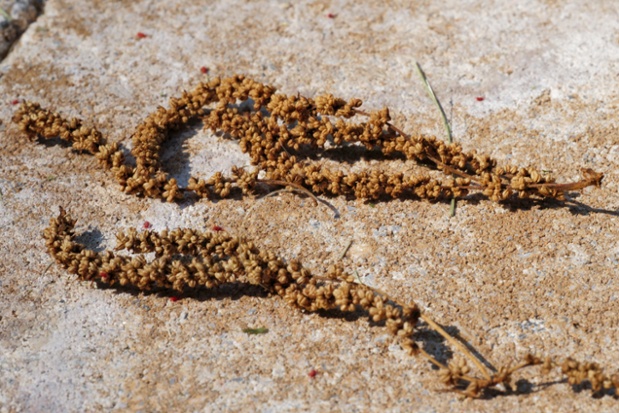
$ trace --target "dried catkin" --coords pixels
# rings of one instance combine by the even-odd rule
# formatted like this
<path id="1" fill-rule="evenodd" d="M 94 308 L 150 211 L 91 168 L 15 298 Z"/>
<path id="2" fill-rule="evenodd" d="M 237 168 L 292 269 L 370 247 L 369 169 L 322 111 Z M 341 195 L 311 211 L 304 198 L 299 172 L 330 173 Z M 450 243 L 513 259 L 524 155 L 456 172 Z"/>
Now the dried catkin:
<path id="1" fill-rule="evenodd" d="M 83 280 L 96 281 L 104 285 L 131 287 L 146 291 L 157 290 L 174 290 L 182 293 L 199 288 L 213 288 L 228 283 L 247 283 L 262 287 L 269 293 L 279 295 L 290 305 L 310 312 L 338 309 L 343 312 L 366 311 L 373 322 L 384 322 L 390 332 L 401 340 L 403 346 L 412 354 L 418 348 L 412 339 L 413 330 L 421 314 L 416 304 L 404 305 L 398 304 L 367 286 L 355 282 L 353 277 L 334 266 L 328 269 L 324 277 L 315 277 L 297 261 L 286 263 L 271 252 L 261 251 L 250 241 L 221 232 L 201 232 L 190 229 L 165 230 L 159 233 L 150 230 L 139 232 L 134 229 L 116 234 L 117 244 L 115 250 L 127 250 L 137 255 L 131 257 L 108 251 L 100 253 L 87 249 L 75 242 L 74 226 L 76 221 L 61 207 L 59 216 L 50 220 L 50 226 L 43 232 L 48 252 L 60 265 Z M 155 252 L 154 260 L 147 261 L 142 254 Z"/>
<path id="2" fill-rule="evenodd" d="M 170 100 L 168 109 L 160 107 L 141 122 L 132 137 L 135 165 L 127 164 L 118 144 L 106 144 L 100 132 L 93 128 L 84 127 L 78 119 L 67 120 L 35 103 L 23 102 L 13 119 L 24 133 L 50 138 L 58 136 L 72 143 L 74 149 L 95 155 L 104 167 L 111 170 L 115 179 L 126 193 L 175 201 L 181 199 L 187 191 L 204 198 L 225 198 L 232 195 L 236 187 L 246 194 L 252 193 L 257 184 L 260 170 L 264 173 L 263 181 L 280 181 L 302 186 L 316 194 L 371 199 L 413 197 L 428 199 L 465 196 L 474 190 L 494 201 L 503 201 L 515 196 L 563 199 L 566 191 L 581 189 L 591 185 L 598 186 L 604 176 L 589 169 L 583 171 L 583 181 L 559 185 L 551 175 L 543 174 L 534 169 L 512 166 L 498 167 L 496 160 L 475 151 L 465 152 L 460 145 L 447 143 L 432 136 L 406 135 L 390 123 L 388 108 L 368 113 L 358 110 L 363 101 L 357 99 L 345 100 L 326 94 L 313 99 L 297 95 L 290 96 L 275 93 L 275 89 L 240 75 L 199 84 L 193 91 Z M 231 138 L 237 140 L 242 151 L 249 154 L 254 171 L 245 171 L 237 166 L 228 177 L 219 172 L 208 178 L 191 177 L 186 188 L 180 188 L 176 180 L 168 176 L 160 162 L 160 152 L 170 133 L 185 126 L 193 119 L 202 119 L 206 128 L 227 134 Z M 431 179 L 425 174 L 408 174 L 369 170 L 353 173 L 343 172 L 306 159 L 308 150 L 321 151 L 327 147 L 361 144 L 368 150 L 379 150 L 386 156 L 400 155 L 407 159 L 432 165 L 447 176 L 444 180 Z M 367 121 L 353 122 L 357 117 L 365 117 Z M 249 101 L 254 103 L 250 106 L 242 104 Z"/>
<path id="3" fill-rule="evenodd" d="M 214 79 L 170 100 L 168 109 L 160 107 L 141 122 L 133 135 L 134 166 L 126 161 L 119 144 L 106 142 L 101 133 L 76 119 L 67 120 L 35 103 L 23 102 L 13 119 L 25 134 L 47 138 L 59 137 L 71 143 L 75 150 L 92 154 L 112 175 L 125 193 L 176 201 L 190 191 L 202 198 L 227 198 L 236 190 L 250 195 L 259 183 L 275 182 L 304 187 L 315 194 L 342 195 L 362 199 L 398 198 L 412 196 L 424 199 L 465 196 L 473 190 L 494 201 L 504 201 L 514 196 L 563 199 L 565 192 L 600 185 L 603 174 L 583 168 L 583 180 L 560 185 L 551 177 L 528 167 L 500 166 L 487 155 L 463 151 L 460 145 L 446 143 L 432 136 L 406 135 L 390 123 L 388 108 L 369 113 L 360 110 L 362 103 L 359 99 L 344 100 L 328 94 L 312 98 L 276 94 L 274 88 L 239 75 L 223 79 Z M 409 354 L 423 356 L 438 368 L 441 382 L 470 397 L 481 397 L 486 390 L 502 384 L 508 389 L 514 373 L 529 366 L 539 366 L 541 375 L 558 368 L 572 386 L 588 382 L 593 393 L 618 392 L 619 374 L 607 375 L 597 363 L 583 363 L 570 358 L 563 360 L 526 355 L 520 363 L 500 367 L 492 374 L 472 352 L 452 337 L 414 304 L 404 305 L 389 298 L 386 294 L 359 283 L 339 266 L 329 267 L 323 276 L 316 276 L 296 261 L 285 262 L 270 251 L 261 250 L 251 241 L 219 231 L 203 232 L 190 229 L 165 230 L 161 232 L 129 230 L 116 234 L 116 251 L 127 250 L 134 256 L 119 254 L 114 251 L 94 252 L 75 242 L 75 221 L 63 208 L 44 233 L 47 250 L 58 263 L 81 279 L 94 281 L 103 286 L 123 286 L 145 291 L 166 290 L 185 292 L 201 288 L 211 289 L 229 283 L 246 283 L 258 286 L 284 299 L 290 306 L 312 312 L 337 309 L 343 312 L 364 311 L 374 323 L 383 323 Z M 255 170 L 234 167 L 228 177 L 219 171 L 209 178 L 190 177 L 187 188 L 183 188 L 163 170 L 159 154 L 170 133 L 185 126 L 193 119 L 201 119 L 206 128 L 223 133 L 238 141 L 242 151 L 249 154 Z M 355 144 L 381 151 L 384 156 L 397 155 L 435 168 L 446 175 L 442 181 L 423 174 L 391 173 L 372 169 L 353 172 L 332 169 L 306 158 L 308 152 Z M 422 323 L 437 332 L 475 364 L 482 377 L 473 376 L 465 358 L 443 364 L 427 353 L 413 336 Z M 147 260 L 144 254 L 154 254 L 154 258 Z M 355 122 L 360 117 L 366 121 Z"/>

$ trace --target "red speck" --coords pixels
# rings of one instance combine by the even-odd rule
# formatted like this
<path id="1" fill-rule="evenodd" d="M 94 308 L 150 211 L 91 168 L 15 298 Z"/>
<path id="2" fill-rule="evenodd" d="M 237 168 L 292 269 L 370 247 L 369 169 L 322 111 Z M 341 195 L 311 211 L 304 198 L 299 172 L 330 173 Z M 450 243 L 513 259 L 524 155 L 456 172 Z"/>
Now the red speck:
<path id="1" fill-rule="evenodd" d="M 333 19 L 338 16 L 337 15 L 337 14 L 332 13 L 328 13 L 327 16 L 328 18 Z"/>
<path id="2" fill-rule="evenodd" d="M 142 39 L 148 37 L 148 35 L 142 32 L 138 32 L 136 35 L 136 36 L 138 39 Z"/>
<path id="3" fill-rule="evenodd" d="M 308 374 L 309 377 L 311 378 L 315 378 L 318 373 L 315 369 L 312 369 Z"/>
<path id="4" fill-rule="evenodd" d="M 209 68 L 204 66 L 203 66 L 200 68 L 200 72 L 204 74 L 207 74 L 209 72 Z"/>
<path id="5" fill-rule="evenodd" d="M 149 221 L 145 221 L 143 224 L 143 227 L 144 229 L 148 229 L 152 227 L 151 223 Z"/>
<path id="6" fill-rule="evenodd" d="M 224 231 L 224 228 L 220 227 L 222 226 L 214 225 L 212 228 L 212 230 L 217 232 Z"/>
<path id="7" fill-rule="evenodd" d="M 110 275 L 106 272 L 102 271 L 103 272 L 100 272 L 99 276 L 103 279 L 107 279 L 109 276 Z"/>
<path id="8" fill-rule="evenodd" d="M 175 302 L 179 300 L 179 297 L 175 296 L 172 296 L 168 299 L 172 302 Z"/>
<path id="9" fill-rule="evenodd" d="M 479 97 L 476 97 L 476 100 L 480 102 L 483 101 L 484 101 L 485 98 L 481 96 L 477 96 Z"/>
<path id="10" fill-rule="evenodd" d="M 16 105 L 19 104 L 20 100 L 19 102 L 19 99 L 15 99 L 10 102 L 12 105 Z"/>

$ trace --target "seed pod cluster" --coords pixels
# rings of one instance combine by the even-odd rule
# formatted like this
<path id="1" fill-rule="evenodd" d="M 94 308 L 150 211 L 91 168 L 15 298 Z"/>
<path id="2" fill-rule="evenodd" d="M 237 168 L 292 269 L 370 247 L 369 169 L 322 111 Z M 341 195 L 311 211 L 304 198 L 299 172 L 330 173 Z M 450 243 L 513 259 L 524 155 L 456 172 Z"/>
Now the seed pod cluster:
<path id="1" fill-rule="evenodd" d="M 558 185 L 553 178 L 531 169 L 512 166 L 497 166 L 497 162 L 486 155 L 463 151 L 459 145 L 445 143 L 433 137 L 406 135 L 391 124 L 388 108 L 370 113 L 360 111 L 360 99 L 343 100 L 327 94 L 313 98 L 275 94 L 274 89 L 240 75 L 225 79 L 214 79 L 171 101 L 168 109 L 159 108 L 139 125 L 133 136 L 134 165 L 128 164 L 118 143 L 106 143 L 101 133 L 76 119 L 67 120 L 35 103 L 23 102 L 13 119 L 26 134 L 46 138 L 59 137 L 71 143 L 74 149 L 94 155 L 103 167 L 109 170 L 126 193 L 175 201 L 190 191 L 204 198 L 227 198 L 235 189 L 251 195 L 259 182 L 282 182 L 306 188 L 317 194 L 344 195 L 363 199 L 396 198 L 411 196 L 426 199 L 463 196 L 475 190 L 494 201 L 533 196 L 562 199 L 565 192 L 600 185 L 603 175 L 589 169 L 583 169 L 583 181 Z M 102 286 L 134 288 L 145 291 L 162 290 L 182 293 L 202 288 L 211 289 L 228 283 L 246 283 L 259 286 L 272 295 L 280 296 L 292 307 L 308 311 L 333 310 L 348 312 L 363 310 L 373 322 L 384 324 L 408 353 L 423 356 L 438 368 L 442 383 L 469 397 L 481 397 L 487 389 L 503 384 L 508 388 L 515 371 L 531 366 L 539 366 L 543 375 L 558 367 L 571 385 L 587 383 L 595 394 L 618 391 L 619 375 L 609 375 L 596 363 L 582 363 L 570 358 L 560 361 L 528 355 L 519 364 L 500 367 L 492 374 L 472 353 L 412 304 L 404 305 L 396 302 L 383 293 L 359 283 L 339 266 L 329 267 L 323 276 L 314 275 L 297 261 L 284 262 L 271 251 L 260 250 L 252 241 L 230 235 L 218 227 L 211 232 L 177 229 L 155 232 L 145 225 L 143 232 L 132 229 L 116 233 L 117 245 L 115 251 L 94 252 L 75 242 L 75 221 L 63 208 L 44 233 L 48 252 L 61 265 L 80 279 L 94 281 Z M 164 170 L 160 158 L 161 148 L 171 131 L 181 128 L 193 119 L 201 119 L 207 128 L 221 132 L 238 141 L 241 150 L 249 154 L 255 170 L 233 167 L 229 177 L 219 172 L 208 179 L 191 177 L 187 188 L 181 188 Z M 386 157 L 397 154 L 407 159 L 432 165 L 447 176 L 441 182 L 427 176 L 371 170 L 352 172 L 331 169 L 303 158 L 307 152 L 354 144 L 381 151 Z M 427 353 L 412 337 L 420 321 L 440 334 L 475 364 L 483 377 L 473 376 L 466 360 L 462 359 L 443 364 Z M 354 123 L 355 117 L 363 117 L 367 121 Z M 119 254 L 123 250 L 132 254 Z"/>
<path id="2" fill-rule="evenodd" d="M 265 181 L 277 181 L 300 185 L 314 193 L 368 199 L 413 197 L 428 199 L 465 196 L 474 190 L 495 201 L 505 201 L 513 196 L 563 199 L 565 192 L 599 184 L 604 175 L 585 169 L 583 181 L 558 185 L 553 177 L 530 168 L 511 166 L 499 167 L 494 159 L 475 151 L 465 152 L 460 145 L 447 143 L 432 136 L 418 135 L 408 136 L 390 123 L 391 118 L 387 108 L 368 113 L 360 110 L 363 101 L 358 99 L 344 100 L 327 93 L 313 99 L 297 95 L 276 94 L 274 88 L 240 75 L 230 77 L 201 83 L 192 92 L 184 92 L 181 97 L 170 99 L 169 108 L 160 107 L 141 122 L 134 133 L 132 153 L 136 161 L 135 165 L 127 164 L 118 144 L 106 144 L 100 132 L 93 128 L 84 127 L 78 119 L 67 120 L 35 103 L 23 102 L 13 119 L 26 134 L 50 138 L 58 136 L 72 143 L 74 149 L 95 155 L 104 167 L 111 170 L 116 180 L 126 193 L 175 201 L 181 199 L 187 191 L 206 198 L 227 198 L 237 187 L 244 193 L 251 193 L 259 180 L 258 173 L 263 170 Z M 160 152 L 170 133 L 183 127 L 194 119 L 201 119 L 206 127 L 238 141 L 242 151 L 248 153 L 256 170 L 249 172 L 236 167 L 228 177 L 219 172 L 208 178 L 191 177 L 187 188 L 180 188 L 176 180 L 169 177 L 160 161 Z M 309 152 L 319 152 L 329 148 L 362 144 L 367 150 L 380 150 L 385 157 L 396 155 L 434 167 L 447 176 L 442 180 L 432 179 L 426 174 L 393 173 L 376 170 L 353 172 L 336 170 L 306 158 Z M 356 123 L 355 118 L 366 118 Z"/>
<path id="3" fill-rule="evenodd" d="M 229 283 L 246 283 L 259 286 L 271 294 L 279 296 L 292 307 L 312 312 L 337 309 L 342 312 L 364 311 L 374 323 L 383 323 L 390 333 L 398 339 L 402 347 L 411 355 L 422 355 L 439 368 L 439 377 L 442 383 L 469 397 L 482 397 L 485 390 L 501 384 L 509 387 L 514 373 L 529 366 L 541 366 L 540 372 L 543 376 L 558 367 L 571 385 L 589 384 L 593 393 L 616 392 L 619 387 L 619 374 L 607 375 L 598 363 L 583 363 L 570 358 L 558 362 L 548 357 L 544 359 L 528 354 L 519 364 L 502 366 L 493 374 L 489 373 L 466 348 L 459 347 L 474 362 L 486 377 L 473 377 L 466 359 L 458 359 L 444 365 L 423 350 L 413 337 L 418 321 L 422 320 L 453 343 L 454 339 L 448 335 L 415 305 L 398 304 L 383 293 L 357 282 L 339 266 L 330 266 L 324 276 L 315 276 L 297 261 L 285 262 L 270 251 L 261 251 L 250 241 L 230 235 L 222 231 L 202 232 L 190 229 L 165 230 L 160 232 L 131 229 L 116 234 L 117 244 L 115 251 L 126 250 L 135 256 L 119 255 L 113 251 L 95 252 L 75 242 L 74 228 L 76 221 L 61 207 L 59 216 L 50 220 L 50 226 L 43 231 L 48 253 L 62 266 L 82 280 L 94 281 L 103 286 L 123 286 L 145 291 L 164 290 L 182 293 L 202 288 L 210 289 Z M 147 253 L 155 253 L 150 262 L 143 256 Z"/>
<path id="4" fill-rule="evenodd" d="M 412 354 L 418 349 L 412 338 L 413 330 L 420 315 L 417 305 L 401 305 L 369 287 L 355 282 L 352 276 L 344 273 L 340 267 L 331 266 L 323 277 L 316 277 L 296 260 L 286 263 L 271 252 L 260 251 L 251 241 L 230 235 L 222 231 L 202 232 L 190 229 L 165 230 L 159 233 L 151 230 L 139 231 L 132 229 L 116 234 L 117 243 L 116 251 L 125 250 L 134 253 L 133 257 L 109 251 L 100 253 L 87 249 L 75 242 L 74 226 L 76 221 L 61 207 L 59 216 L 50 220 L 50 225 L 44 232 L 48 253 L 62 266 L 83 280 L 96 281 L 102 285 L 131 287 L 146 291 L 159 290 L 174 290 L 182 293 L 201 288 L 213 288 L 229 283 L 246 283 L 262 287 L 269 293 L 280 296 L 291 306 L 312 312 L 337 309 L 343 312 L 353 312 L 363 309 L 374 323 L 384 322 L 388 330 L 399 339 L 403 347 Z M 147 261 L 143 256 L 147 253 L 154 253 L 154 259 Z"/>

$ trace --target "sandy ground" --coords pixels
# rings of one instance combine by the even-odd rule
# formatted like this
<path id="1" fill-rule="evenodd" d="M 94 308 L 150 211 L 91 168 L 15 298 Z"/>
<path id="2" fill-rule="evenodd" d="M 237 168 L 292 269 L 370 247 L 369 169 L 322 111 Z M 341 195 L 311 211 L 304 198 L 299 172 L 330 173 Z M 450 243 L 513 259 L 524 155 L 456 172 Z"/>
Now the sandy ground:
<path id="1" fill-rule="evenodd" d="M 98 250 L 113 247 L 115 230 L 151 223 L 156 230 L 181 226 L 205 229 L 218 225 L 288 259 L 299 258 L 318 275 L 353 241 L 342 263 L 365 282 L 403 301 L 415 301 L 431 316 L 466 339 L 496 367 L 530 352 L 598 361 L 614 373 L 619 363 L 619 194 L 619 7 L 615 1 L 523 1 L 507 7 L 503 2 L 461 1 L 332 1 L 102 1 L 48 0 L 43 13 L 0 64 L 0 229 L 0 411 L 503 411 L 617 411 L 618 401 L 608 396 L 594 399 L 586 389 L 573 389 L 556 374 L 541 378 L 532 370 L 515 377 L 516 394 L 472 401 L 446 392 L 428 362 L 406 356 L 381 327 L 370 327 L 367 321 L 300 313 L 250 287 L 230 287 L 173 302 L 165 294 L 135 295 L 77 282 L 46 255 L 41 233 L 61 205 L 73 212 L 83 243 Z M 367 110 L 390 106 L 395 124 L 408 131 L 443 135 L 441 120 L 415 72 L 415 61 L 420 61 L 452 121 L 455 139 L 465 148 L 487 153 L 502 162 L 551 170 L 563 182 L 579 179 L 580 167 L 604 172 L 603 187 L 570 194 L 570 203 L 497 204 L 477 197 L 458 202 L 456 217 L 449 218 L 449 203 L 406 200 L 370 204 L 361 200 L 329 199 L 342 215 L 337 220 L 329 210 L 291 193 L 269 198 L 171 204 L 124 195 L 92 157 L 78 154 L 58 142 L 29 141 L 10 122 L 17 101 L 30 99 L 99 128 L 109 139 L 130 147 L 131 131 L 149 112 L 207 77 L 199 69 L 208 66 L 210 76 L 246 74 L 286 92 L 311 96 L 324 92 L 363 99 Z M 236 145 L 196 127 L 175 137 L 164 155 L 171 173 L 182 181 L 190 173 L 203 176 L 249 162 Z M 443 360 L 451 354 L 436 336 L 426 333 L 418 339 Z M 268 334 L 250 336 L 241 330 L 266 326 Z M 351 168 L 376 167 L 376 161 L 361 160 Z"/>

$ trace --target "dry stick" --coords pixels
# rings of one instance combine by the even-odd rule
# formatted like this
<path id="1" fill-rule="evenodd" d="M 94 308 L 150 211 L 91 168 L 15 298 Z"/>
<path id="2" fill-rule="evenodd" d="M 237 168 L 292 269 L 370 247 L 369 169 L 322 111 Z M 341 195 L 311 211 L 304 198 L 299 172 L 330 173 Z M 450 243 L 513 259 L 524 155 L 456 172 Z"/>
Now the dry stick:
<path id="1" fill-rule="evenodd" d="M 249 215 L 253 210 L 260 202 L 262 200 L 266 198 L 271 197 L 284 192 L 288 192 L 296 190 L 299 190 L 296 188 L 286 188 L 278 190 L 269 193 L 257 199 L 255 203 L 249 208 L 245 214 L 245 220 L 246 222 Z M 314 205 L 318 205 L 317 204 L 314 199 Z M 305 194 L 306 193 L 302 191 L 298 191 L 300 192 Z"/>
<path id="2" fill-rule="evenodd" d="M 441 115 L 446 132 L 449 143 L 453 143 L 453 139 L 452 132 L 450 125 L 443 108 L 420 65 L 417 61 L 416 64 L 417 71 L 422 80 L 425 85 L 428 92 L 430 96 L 439 110 Z M 450 209 L 450 215 L 451 217 L 455 216 L 455 208 L 456 198 L 452 197 Z"/>
<path id="3" fill-rule="evenodd" d="M 294 188 L 295 192 L 299 192 L 305 194 L 309 196 L 314 200 L 315 204 L 321 203 L 328 207 L 335 214 L 335 218 L 340 218 L 340 213 L 338 209 L 327 201 L 320 199 L 309 190 L 301 185 L 296 183 L 281 180 L 265 179 L 261 179 L 256 182 L 264 183 L 268 185 L 274 185 L 289 186 Z"/>
<path id="4" fill-rule="evenodd" d="M 345 256 L 349 250 L 353 242 L 352 238 L 347 244 L 344 249 L 343 251 L 338 258 L 337 262 L 338 261 L 341 261 Z"/>
<path id="5" fill-rule="evenodd" d="M 306 188 L 299 184 L 282 180 L 265 179 L 261 179 L 257 181 L 268 185 L 289 186 L 300 192 L 309 196 L 313 200 L 315 205 L 319 202 L 319 198 Z"/>
<path id="6" fill-rule="evenodd" d="M 425 357 L 434 365 L 440 369 L 447 369 L 447 366 L 437 360 L 431 355 L 421 348 L 417 349 L 421 355 Z"/>
<path id="7" fill-rule="evenodd" d="M 245 217 L 247 218 L 249 215 L 258 204 L 258 202 L 266 198 L 274 196 L 281 193 L 288 192 L 295 192 L 306 195 L 310 195 L 315 206 L 320 202 L 326 204 L 335 214 L 335 218 L 339 218 L 339 211 L 334 207 L 329 204 L 329 203 L 318 198 L 312 193 L 304 187 L 297 187 L 296 184 L 291 184 L 292 187 L 285 188 L 274 191 L 267 194 L 257 199 L 255 203 L 246 211 Z M 266 183 L 263 179 L 261 182 Z"/>
<path id="8" fill-rule="evenodd" d="M 258 199 L 261 199 L 268 198 L 283 193 L 287 193 L 296 192 L 303 195 L 307 195 L 308 194 L 304 191 L 303 191 L 298 188 L 290 188 L 286 187 L 288 188 L 284 188 L 270 192 Z M 318 205 L 315 199 L 312 199 L 314 207 Z"/>
<path id="9" fill-rule="evenodd" d="M 420 318 L 429 325 L 432 329 L 436 331 L 453 345 L 459 349 L 469 360 L 473 362 L 486 378 L 487 380 L 491 380 L 491 376 L 484 365 L 460 342 L 454 338 L 443 329 L 440 325 L 435 322 L 430 318 L 422 313 L 420 316 Z"/>
<path id="10" fill-rule="evenodd" d="M 52 266 L 55 262 L 52 260 L 50 263 L 45 269 L 41 275 L 41 277 L 45 275 L 47 272 Z"/>
<path id="11" fill-rule="evenodd" d="M 563 184 L 529 184 L 528 187 L 540 187 L 545 186 L 559 191 L 563 191 L 580 190 L 592 185 L 596 187 L 600 187 L 603 177 L 603 173 L 598 173 L 589 168 L 583 168 L 582 172 L 584 179 L 581 181 Z"/>

